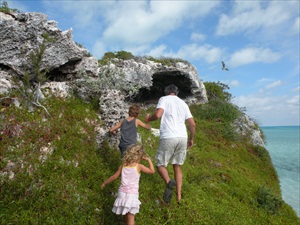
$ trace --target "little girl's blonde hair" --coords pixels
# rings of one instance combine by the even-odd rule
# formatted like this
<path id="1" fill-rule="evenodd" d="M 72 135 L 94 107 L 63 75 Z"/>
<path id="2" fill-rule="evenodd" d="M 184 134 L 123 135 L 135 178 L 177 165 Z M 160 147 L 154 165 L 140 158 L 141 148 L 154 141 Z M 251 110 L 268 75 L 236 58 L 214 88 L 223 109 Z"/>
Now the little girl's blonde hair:
<path id="1" fill-rule="evenodd" d="M 123 165 L 127 165 L 131 163 L 135 163 L 141 161 L 144 156 L 146 156 L 146 153 L 145 153 L 142 145 L 140 144 L 135 144 L 128 147 L 125 154 L 122 159 L 122 163 Z"/>

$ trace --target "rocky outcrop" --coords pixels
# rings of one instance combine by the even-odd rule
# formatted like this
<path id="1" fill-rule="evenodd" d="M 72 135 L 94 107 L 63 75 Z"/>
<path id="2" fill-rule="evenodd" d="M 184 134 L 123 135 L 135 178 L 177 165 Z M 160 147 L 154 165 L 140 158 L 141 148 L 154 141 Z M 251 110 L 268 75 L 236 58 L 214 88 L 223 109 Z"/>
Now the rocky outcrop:
<path id="1" fill-rule="evenodd" d="M 57 22 L 47 20 L 47 15 L 39 13 L 19 13 L 7 14 L 0 12 L 1 21 L 0 26 L 0 70 L 7 71 L 11 74 L 16 74 L 21 77 L 26 73 L 30 73 L 32 66 L 32 55 L 36 54 L 41 54 L 41 61 L 39 65 L 41 71 L 46 71 L 50 82 L 69 82 L 69 86 L 68 90 L 74 90 L 83 98 L 88 100 L 91 96 L 100 96 L 101 89 L 108 89 L 107 85 L 111 85 L 109 89 L 122 89 L 125 93 L 127 101 L 128 99 L 145 104 L 157 101 L 160 96 L 164 95 L 163 88 L 169 84 L 174 83 L 178 86 L 180 91 L 179 96 L 186 100 L 190 104 L 195 103 L 195 104 L 207 102 L 205 88 L 202 82 L 198 77 L 196 68 L 188 62 L 178 62 L 171 65 L 165 65 L 142 58 L 138 58 L 138 60 L 130 60 L 112 59 L 110 63 L 99 67 L 97 61 L 94 57 L 90 57 L 88 51 L 84 48 L 75 43 L 72 39 L 72 30 L 62 31 L 57 27 Z M 7 92 L 10 85 L 8 77 L 1 74 L 2 92 Z M 110 80 L 105 80 L 103 75 L 109 73 Z M 50 86 L 54 89 L 60 90 L 62 88 L 54 88 L 53 84 L 44 86 L 49 87 Z"/>
<path id="2" fill-rule="evenodd" d="M 265 146 L 265 142 L 263 139 L 263 134 L 261 130 L 257 124 L 248 116 L 246 114 L 242 114 L 238 119 L 234 121 L 233 125 L 238 133 L 243 137 L 247 137 L 252 144 L 255 145 L 264 147 Z"/>
<path id="3" fill-rule="evenodd" d="M 7 14 L 0 12 L 1 23 L 0 24 L 0 67 L 8 69 L 21 76 L 27 72 L 31 72 L 32 59 L 32 55 L 42 53 L 41 48 L 44 44 L 45 47 L 40 64 L 40 70 L 48 70 L 51 79 L 56 80 L 58 76 L 68 76 L 76 74 L 80 70 L 84 70 L 92 75 L 97 75 L 97 60 L 94 58 L 87 60 L 84 59 L 89 57 L 88 51 L 75 43 L 72 39 L 72 29 L 65 31 L 61 31 L 57 26 L 57 22 L 53 21 L 48 21 L 46 14 L 36 13 L 23 13 Z"/>
<path id="4" fill-rule="evenodd" d="M 134 59 L 124 60 L 116 58 L 110 60 L 104 65 L 98 65 L 98 60 L 90 55 L 86 49 L 75 43 L 72 39 L 72 29 L 61 31 L 55 21 L 48 21 L 46 15 L 39 13 L 19 13 L 7 14 L 0 12 L 0 95 L 9 94 L 16 86 L 13 76 L 23 77 L 25 73 L 31 73 L 33 62 L 32 56 L 40 54 L 39 71 L 45 71 L 49 80 L 41 88 L 40 96 L 48 96 L 52 95 L 62 98 L 71 97 L 75 91 L 79 97 L 88 101 L 92 99 L 99 100 L 99 115 L 104 125 L 98 131 L 99 144 L 106 138 L 108 129 L 121 119 L 127 117 L 128 108 L 132 102 L 145 106 L 156 104 L 159 98 L 164 95 L 164 87 L 170 84 L 175 84 L 179 89 L 179 96 L 189 104 L 202 104 L 208 102 L 204 83 L 199 79 L 197 69 L 191 64 L 183 60 L 170 60 L 161 64 L 158 59 L 154 61 L 146 57 L 135 57 Z M 255 127 L 255 123 L 245 116 L 245 121 L 235 122 L 238 131 L 245 135 L 251 134 L 254 144 L 263 145 L 260 132 Z M 118 137 L 109 138 L 112 145 L 117 145 Z"/>
<path id="5" fill-rule="evenodd" d="M 183 98 L 188 104 L 199 104 L 208 102 L 205 88 L 203 82 L 199 79 L 197 70 L 193 65 L 187 62 L 171 62 L 169 66 L 164 64 L 141 58 L 126 60 L 114 59 L 107 65 L 100 67 L 99 74 L 105 74 L 108 70 L 116 78 L 112 81 L 115 82 L 117 87 L 124 87 L 124 84 L 118 85 L 118 83 L 125 79 L 125 83 L 126 87 L 138 87 L 138 91 L 134 97 L 134 101 L 145 103 L 155 103 L 160 97 L 164 95 L 164 87 L 172 83 L 178 86 L 179 90 L 179 97 Z"/>
<path id="6" fill-rule="evenodd" d="M 208 102 L 204 85 L 198 77 L 197 71 L 195 67 L 187 62 L 178 62 L 167 66 L 150 60 L 138 58 L 138 59 L 123 60 L 119 59 L 112 59 L 110 63 L 99 68 L 99 77 L 103 79 L 104 87 L 109 87 L 110 89 L 104 88 L 101 93 L 100 102 L 100 107 L 101 117 L 107 126 L 107 130 L 121 119 L 125 119 L 128 115 L 127 112 L 131 102 L 135 102 L 140 103 L 141 106 L 147 106 L 150 104 L 156 104 L 159 98 L 164 95 L 164 87 L 172 83 L 177 85 L 180 91 L 179 96 L 189 104 L 199 104 Z M 109 138 L 110 142 L 116 145 L 118 144 L 119 136 Z M 109 80 L 105 80 L 108 76 Z M 95 84 L 95 82 L 90 83 Z"/>

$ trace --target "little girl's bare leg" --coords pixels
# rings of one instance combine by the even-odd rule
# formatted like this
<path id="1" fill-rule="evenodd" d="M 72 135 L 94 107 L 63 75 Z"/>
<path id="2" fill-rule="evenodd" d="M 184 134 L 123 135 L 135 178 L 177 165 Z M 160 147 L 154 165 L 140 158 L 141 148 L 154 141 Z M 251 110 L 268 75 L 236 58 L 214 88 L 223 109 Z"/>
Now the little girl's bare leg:
<path id="1" fill-rule="evenodd" d="M 126 214 L 127 219 L 126 222 L 127 222 L 126 225 L 134 225 L 135 221 L 135 217 L 134 216 L 136 215 L 129 213 Z"/>

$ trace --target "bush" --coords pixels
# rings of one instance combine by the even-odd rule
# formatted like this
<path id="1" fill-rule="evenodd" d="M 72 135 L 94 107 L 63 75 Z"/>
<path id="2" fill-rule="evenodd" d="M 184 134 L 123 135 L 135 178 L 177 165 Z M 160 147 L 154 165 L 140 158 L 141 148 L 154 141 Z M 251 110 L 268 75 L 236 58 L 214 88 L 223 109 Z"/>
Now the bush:
<path id="1" fill-rule="evenodd" d="M 134 59 L 135 57 L 132 53 L 125 51 L 119 51 L 114 53 L 112 52 L 106 52 L 103 57 L 99 60 L 98 59 L 98 63 L 102 65 L 107 65 L 110 61 L 111 63 L 111 59 L 115 58 L 125 60 Z"/>
<path id="2" fill-rule="evenodd" d="M 261 207 L 268 211 L 269 212 L 274 214 L 278 212 L 281 207 L 282 207 L 283 203 L 282 199 L 278 197 L 273 195 L 270 189 L 265 188 L 264 186 L 260 186 L 258 189 L 257 194 L 257 200 L 259 207 Z"/>
<path id="3" fill-rule="evenodd" d="M 18 11 L 20 10 L 16 9 L 9 8 L 7 1 L 3 1 L 3 2 L 0 8 L 0 12 L 6 13 L 10 14 L 8 13 L 15 12 L 20 12 Z"/>
<path id="4" fill-rule="evenodd" d="M 189 64 L 189 62 L 185 60 L 177 58 L 173 58 L 165 57 L 156 58 L 149 56 L 150 57 L 146 57 L 146 59 L 157 63 L 160 63 L 167 66 L 175 66 L 177 62 L 181 62 Z"/>
<path id="5" fill-rule="evenodd" d="M 197 116 L 198 116 L 202 119 L 207 120 L 217 121 L 224 122 L 232 122 L 236 119 L 241 115 L 241 113 L 237 106 L 234 105 L 228 102 L 218 99 L 213 99 L 208 103 L 201 106 L 200 110 L 196 112 Z"/>
<path id="6" fill-rule="evenodd" d="M 229 86 L 220 82 L 204 82 L 205 88 L 206 88 L 207 96 L 209 101 L 214 100 L 228 101 L 230 101 L 232 96 L 229 92 L 228 92 L 224 90 L 229 90 Z"/>

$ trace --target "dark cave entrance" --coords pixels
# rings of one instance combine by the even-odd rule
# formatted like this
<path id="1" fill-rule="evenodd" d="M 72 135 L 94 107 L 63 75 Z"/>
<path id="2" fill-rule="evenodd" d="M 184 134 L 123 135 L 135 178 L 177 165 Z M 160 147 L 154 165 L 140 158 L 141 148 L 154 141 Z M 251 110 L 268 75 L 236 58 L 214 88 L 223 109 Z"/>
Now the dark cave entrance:
<path id="1" fill-rule="evenodd" d="M 150 89 L 145 88 L 141 88 L 138 93 L 136 97 L 135 95 L 134 102 L 139 102 L 147 104 L 156 104 L 160 97 L 164 96 L 164 88 L 170 84 L 174 84 L 178 87 L 179 91 L 178 97 L 182 98 L 183 99 L 188 97 L 192 95 L 191 88 L 192 84 L 191 81 L 186 75 L 179 71 L 163 71 L 165 72 L 161 72 L 155 73 L 152 77 L 153 83 Z"/>

